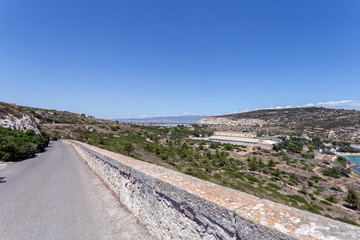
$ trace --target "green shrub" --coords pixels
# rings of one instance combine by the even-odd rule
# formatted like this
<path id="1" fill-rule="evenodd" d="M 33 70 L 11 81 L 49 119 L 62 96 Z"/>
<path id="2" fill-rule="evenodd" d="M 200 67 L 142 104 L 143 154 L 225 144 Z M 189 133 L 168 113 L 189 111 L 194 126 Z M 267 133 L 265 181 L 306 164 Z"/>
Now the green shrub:
<path id="1" fill-rule="evenodd" d="M 306 159 L 312 159 L 316 156 L 314 154 L 310 153 L 302 153 L 302 155 L 301 156 Z"/>
<path id="2" fill-rule="evenodd" d="M 347 165 L 347 159 L 345 157 L 339 156 L 337 158 L 337 163 L 343 167 L 345 168 Z"/>
<path id="3" fill-rule="evenodd" d="M 259 182 L 257 183 L 261 182 L 261 180 L 251 175 L 245 175 L 245 179 L 246 177 L 249 181 L 254 182 Z"/>
<path id="4" fill-rule="evenodd" d="M 299 208 L 303 210 L 304 210 L 317 214 L 321 214 L 321 211 L 320 213 L 319 208 L 323 209 L 321 207 L 317 208 L 319 207 L 316 207 L 316 205 L 304 204 L 304 205 Z"/>
<path id="5" fill-rule="evenodd" d="M 308 204 L 308 202 L 302 197 L 298 195 L 287 195 L 288 198 L 292 199 L 305 204 Z"/>
<path id="6" fill-rule="evenodd" d="M 315 183 L 318 183 L 318 181 L 321 181 L 319 180 L 324 181 L 324 179 L 318 176 L 312 176 L 311 175 L 310 180 L 317 182 Z"/>
<path id="7" fill-rule="evenodd" d="M 331 206 L 332 206 L 332 203 L 329 202 L 324 200 L 320 200 L 319 202 L 326 205 Z"/>
<path id="8" fill-rule="evenodd" d="M 338 201 L 335 197 L 334 195 L 331 195 L 325 198 L 328 202 L 329 202 L 337 204 L 338 202 Z"/>
<path id="9" fill-rule="evenodd" d="M 307 194 L 310 196 L 311 200 L 315 201 L 316 199 L 316 198 L 313 194 L 309 193 L 311 194 Z"/>
<path id="10" fill-rule="evenodd" d="M 355 207 L 359 207 L 360 205 L 360 198 L 356 191 L 353 189 L 349 189 L 349 190 L 346 197 L 343 199 L 352 206 Z"/>
<path id="11" fill-rule="evenodd" d="M 188 168 L 183 172 L 186 174 L 191 175 L 198 178 L 205 180 L 207 180 L 211 179 L 211 177 L 205 173 L 198 169 L 192 168 L 194 167 L 190 167 Z"/>
<path id="12" fill-rule="evenodd" d="M 276 190 L 280 190 L 282 188 L 277 185 L 272 183 L 271 183 L 269 183 L 268 186 Z"/>
<path id="13" fill-rule="evenodd" d="M 0 161 L 15 161 L 25 159 L 31 157 L 33 157 L 36 153 L 43 152 L 48 145 L 50 140 L 50 136 L 43 132 L 42 135 L 37 135 L 33 130 L 29 130 L 24 133 L 20 131 L 16 130 L 11 130 L 10 128 L 6 128 L 0 127 Z"/>
<path id="14" fill-rule="evenodd" d="M 303 190 L 299 190 L 296 192 L 303 194 L 303 195 L 307 195 L 307 192 Z"/>
<path id="15" fill-rule="evenodd" d="M 349 172 L 350 171 L 342 167 L 334 167 L 328 168 L 328 167 L 324 169 L 323 172 L 324 175 L 327 176 L 335 178 L 340 178 L 341 176 L 348 177 L 350 176 L 348 174 Z"/>
<path id="16" fill-rule="evenodd" d="M 330 189 L 336 191 L 343 192 L 340 188 L 333 186 L 328 189 Z"/>
<path id="17" fill-rule="evenodd" d="M 278 169 L 276 169 L 272 172 L 271 173 L 273 176 L 278 177 L 280 176 L 282 172 L 277 168 Z"/>

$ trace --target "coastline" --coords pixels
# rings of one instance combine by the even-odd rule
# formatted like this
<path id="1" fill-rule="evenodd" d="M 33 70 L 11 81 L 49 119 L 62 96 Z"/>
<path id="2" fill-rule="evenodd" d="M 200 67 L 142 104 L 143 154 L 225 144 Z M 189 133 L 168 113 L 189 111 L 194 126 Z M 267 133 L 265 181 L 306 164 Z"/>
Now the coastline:
<path id="1" fill-rule="evenodd" d="M 349 156 L 345 156 L 346 159 L 350 162 L 352 163 L 350 165 L 351 169 L 352 169 L 359 174 L 360 174 L 360 156 L 358 155 L 353 155 Z M 356 159 L 351 159 L 354 158 Z"/>

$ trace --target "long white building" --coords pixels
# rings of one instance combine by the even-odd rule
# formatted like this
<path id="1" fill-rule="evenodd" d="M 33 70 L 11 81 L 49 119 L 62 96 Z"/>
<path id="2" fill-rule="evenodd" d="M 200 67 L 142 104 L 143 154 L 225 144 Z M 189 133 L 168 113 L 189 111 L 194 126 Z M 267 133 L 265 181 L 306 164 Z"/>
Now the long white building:
<path id="1" fill-rule="evenodd" d="M 228 143 L 236 145 L 243 145 L 247 146 L 260 147 L 266 149 L 272 149 L 273 144 L 277 144 L 281 141 L 276 139 L 271 139 L 257 138 L 255 133 L 233 132 L 221 131 L 220 133 L 219 131 L 214 133 L 214 135 L 206 139 L 210 141 L 224 143 Z"/>

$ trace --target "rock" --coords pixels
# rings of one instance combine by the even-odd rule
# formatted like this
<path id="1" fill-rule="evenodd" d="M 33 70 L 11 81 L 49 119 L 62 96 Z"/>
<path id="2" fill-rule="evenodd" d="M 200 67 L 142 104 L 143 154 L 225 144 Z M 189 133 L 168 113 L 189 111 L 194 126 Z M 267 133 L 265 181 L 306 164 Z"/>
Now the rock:
<path id="1" fill-rule="evenodd" d="M 259 119 L 252 119 L 246 118 L 238 119 L 236 120 L 225 117 L 206 117 L 197 122 L 197 124 L 202 125 L 208 125 L 227 126 L 261 126 L 267 123 L 266 121 Z"/>
<path id="2" fill-rule="evenodd" d="M 35 133 L 40 135 L 41 133 L 36 123 L 33 121 L 31 119 L 28 115 L 23 115 L 22 117 L 18 118 L 10 114 L 8 114 L 1 118 L 0 119 L 0 125 L 1 127 L 10 128 L 13 130 L 19 130 L 24 132 L 30 129 L 34 130 Z"/>

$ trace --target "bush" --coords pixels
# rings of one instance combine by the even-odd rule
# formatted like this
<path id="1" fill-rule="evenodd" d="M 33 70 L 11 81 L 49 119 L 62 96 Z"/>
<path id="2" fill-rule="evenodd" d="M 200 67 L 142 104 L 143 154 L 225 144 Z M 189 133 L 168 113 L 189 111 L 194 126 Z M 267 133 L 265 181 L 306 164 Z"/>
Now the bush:
<path id="1" fill-rule="evenodd" d="M 249 170 L 254 171 L 258 171 L 260 168 L 257 162 L 255 161 L 257 160 L 252 159 L 248 164 L 248 166 Z"/>
<path id="2" fill-rule="evenodd" d="M 288 195 L 287 197 L 289 198 L 305 204 L 308 204 L 308 202 L 302 197 L 298 195 Z"/>
<path id="3" fill-rule="evenodd" d="M 0 161 L 15 161 L 25 159 L 31 157 L 33 157 L 36 153 L 43 152 L 48 145 L 50 140 L 50 136 L 46 133 L 42 133 L 42 135 L 37 135 L 33 130 L 29 130 L 24 133 L 20 131 L 16 130 L 11 130 L 10 128 L 6 128 L 0 127 Z"/>
<path id="4" fill-rule="evenodd" d="M 304 210 L 317 214 L 321 214 L 321 211 L 320 213 L 319 208 L 322 209 L 322 208 L 316 205 L 305 204 L 299 208 L 303 210 Z"/>
<path id="5" fill-rule="evenodd" d="M 280 190 L 282 188 L 277 185 L 272 183 L 271 183 L 269 183 L 268 186 L 276 190 Z"/>
<path id="6" fill-rule="evenodd" d="M 307 195 L 307 192 L 304 190 L 298 190 L 297 192 L 304 195 Z"/>
<path id="7" fill-rule="evenodd" d="M 227 143 L 224 147 L 226 151 L 227 150 L 230 151 L 234 149 L 234 146 L 231 144 Z"/>
<path id="8" fill-rule="evenodd" d="M 317 182 L 315 183 L 318 183 L 318 181 L 321 181 L 319 180 L 324 181 L 324 179 L 318 176 L 312 176 L 311 175 L 310 180 Z"/>
<path id="9" fill-rule="evenodd" d="M 329 202 L 337 204 L 338 202 L 338 201 L 335 197 L 334 195 L 331 195 L 325 198 L 328 202 Z"/>
<path id="10" fill-rule="evenodd" d="M 270 167 L 271 168 L 276 166 L 276 164 L 274 160 L 272 159 L 270 159 L 268 163 L 268 167 Z"/>
<path id="11" fill-rule="evenodd" d="M 342 167 L 333 167 L 331 168 L 326 168 L 323 170 L 323 174 L 326 176 L 328 176 L 334 178 L 340 178 L 341 176 L 348 177 L 349 177 L 348 172 L 350 171 Z"/>
<path id="12" fill-rule="evenodd" d="M 340 188 L 332 186 L 331 188 L 330 186 L 330 189 L 336 191 L 343 192 Z"/>
<path id="13" fill-rule="evenodd" d="M 347 165 L 347 159 L 345 157 L 339 156 L 337 158 L 337 163 L 341 166 L 345 168 Z"/>
<path id="14" fill-rule="evenodd" d="M 302 153 L 302 155 L 301 156 L 306 159 L 312 159 L 316 156 L 314 154 L 310 153 Z"/>
<path id="15" fill-rule="evenodd" d="M 349 189 L 349 190 L 346 197 L 343 199 L 352 206 L 356 208 L 360 206 L 360 200 L 359 196 L 355 190 L 353 189 Z"/>
<path id="16" fill-rule="evenodd" d="M 217 147 L 215 143 L 213 142 L 212 142 L 209 147 L 211 149 L 216 149 Z"/>
<path id="17" fill-rule="evenodd" d="M 272 172 L 271 173 L 273 176 L 278 177 L 281 175 L 281 172 L 278 168 L 276 169 Z"/>
<path id="18" fill-rule="evenodd" d="M 320 200 L 319 202 L 326 205 L 331 206 L 332 206 L 332 203 L 329 202 L 324 200 Z"/>
<path id="19" fill-rule="evenodd" d="M 246 175 L 245 178 L 247 178 L 249 181 L 254 182 L 259 182 L 257 183 L 261 182 L 261 180 L 251 175 Z"/>
<path id="20" fill-rule="evenodd" d="M 205 180 L 209 180 L 211 177 L 208 175 L 204 173 L 200 170 L 192 167 L 187 168 L 184 172 L 186 174 L 191 175 L 198 178 Z"/>

